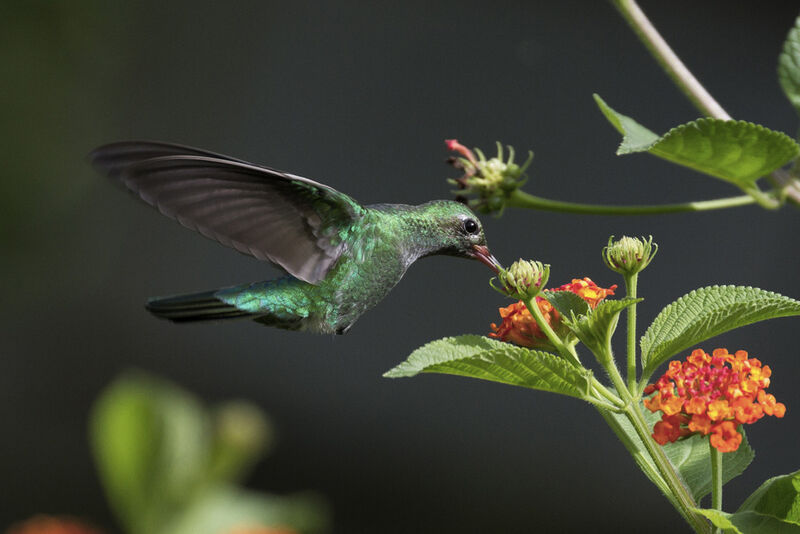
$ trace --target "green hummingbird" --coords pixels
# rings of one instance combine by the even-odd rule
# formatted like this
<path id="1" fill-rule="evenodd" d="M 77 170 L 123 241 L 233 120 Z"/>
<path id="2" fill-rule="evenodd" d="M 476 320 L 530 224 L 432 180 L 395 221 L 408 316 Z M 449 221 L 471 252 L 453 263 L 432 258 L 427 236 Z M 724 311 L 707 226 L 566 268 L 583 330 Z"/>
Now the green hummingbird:
<path id="1" fill-rule="evenodd" d="M 199 149 L 161 142 L 131 141 L 103 145 L 89 154 L 93 165 L 103 174 L 118 180 L 161 213 L 222 244 L 281 267 L 289 274 L 282 278 L 197 293 L 149 299 L 145 307 L 156 316 L 178 322 L 248 317 L 260 323 L 285 329 L 344 334 L 359 317 L 382 300 L 417 259 L 436 254 L 478 259 L 496 272 L 501 266 L 489 251 L 481 224 L 469 207 L 454 201 L 438 200 L 415 206 L 399 204 L 362 205 L 349 196 L 312 180 Z"/>

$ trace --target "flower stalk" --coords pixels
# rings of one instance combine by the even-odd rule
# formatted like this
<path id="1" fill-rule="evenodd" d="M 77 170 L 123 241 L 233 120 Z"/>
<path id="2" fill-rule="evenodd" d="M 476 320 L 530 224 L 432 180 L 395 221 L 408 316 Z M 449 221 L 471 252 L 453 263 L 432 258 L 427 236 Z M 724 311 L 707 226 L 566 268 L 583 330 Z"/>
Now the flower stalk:
<path id="1" fill-rule="evenodd" d="M 722 452 L 711 444 L 709 439 L 709 445 L 712 480 L 712 508 L 719 511 L 722 511 L 722 489 L 723 485 L 722 476 Z M 718 528 L 715 532 L 719 532 Z"/>
<path id="2" fill-rule="evenodd" d="M 627 340 L 626 344 L 627 354 L 627 382 L 630 393 L 635 396 L 638 390 L 636 354 L 636 340 L 637 306 L 635 303 L 627 308 Z M 638 273 L 633 273 L 624 277 L 626 289 L 626 295 L 631 298 L 637 298 Z"/>
<path id="3" fill-rule="evenodd" d="M 707 116 L 725 120 L 732 120 L 730 116 L 705 88 L 685 65 L 660 34 L 634 0 L 611 0 L 616 8 L 654 58 L 675 84 L 698 109 Z"/>
<path id="4" fill-rule="evenodd" d="M 553 200 L 533 195 L 518 189 L 510 194 L 505 204 L 506 207 L 510 207 L 567 213 L 614 216 L 619 215 L 645 215 L 708 211 L 743 206 L 757 203 L 750 194 L 704 201 L 657 205 L 643 205 L 623 206 L 577 203 Z"/>
<path id="5" fill-rule="evenodd" d="M 661 447 L 651 438 L 649 430 L 643 414 L 639 408 L 638 403 L 633 403 L 627 390 L 623 389 L 621 395 L 631 401 L 624 413 L 633 426 L 638 436 L 641 440 L 667 486 L 674 499 L 673 504 L 679 512 L 687 521 L 697 533 L 708 533 L 712 532 L 711 526 L 706 519 L 693 510 L 697 505 L 688 489 L 683 482 Z"/>
<path id="6" fill-rule="evenodd" d="M 559 353 L 563 357 L 573 365 L 581 369 L 582 365 L 573 346 L 566 345 L 552 328 L 543 315 L 539 307 L 535 301 L 535 297 L 530 297 L 522 300 L 526 307 L 533 317 L 541 330 L 552 345 Z"/>

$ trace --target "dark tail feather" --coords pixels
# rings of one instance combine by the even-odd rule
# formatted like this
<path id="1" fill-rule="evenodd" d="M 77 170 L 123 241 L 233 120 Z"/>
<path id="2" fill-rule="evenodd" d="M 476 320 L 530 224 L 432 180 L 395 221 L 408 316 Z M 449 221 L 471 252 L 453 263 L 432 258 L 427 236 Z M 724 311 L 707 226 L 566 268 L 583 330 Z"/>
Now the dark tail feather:
<path id="1" fill-rule="evenodd" d="M 158 317 L 175 322 L 190 322 L 208 320 L 217 320 L 246 317 L 252 314 L 224 302 L 215 297 L 215 291 L 198 293 L 151 299 L 146 303 L 146 309 Z"/>

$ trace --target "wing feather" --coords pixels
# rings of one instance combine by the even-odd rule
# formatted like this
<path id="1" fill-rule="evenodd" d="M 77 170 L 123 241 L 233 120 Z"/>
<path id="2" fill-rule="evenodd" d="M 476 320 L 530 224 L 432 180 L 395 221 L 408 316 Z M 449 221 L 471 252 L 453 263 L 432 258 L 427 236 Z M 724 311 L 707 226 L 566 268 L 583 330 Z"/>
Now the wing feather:
<path id="1" fill-rule="evenodd" d="M 189 147 L 151 142 L 125 142 L 98 147 L 91 155 L 93 164 L 106 175 L 116 178 L 163 214 L 198 232 L 238 251 L 275 263 L 297 278 L 314 284 L 322 279 L 339 258 L 346 245 L 340 236 L 346 235 L 364 213 L 364 209 L 352 198 L 318 182 Z"/>

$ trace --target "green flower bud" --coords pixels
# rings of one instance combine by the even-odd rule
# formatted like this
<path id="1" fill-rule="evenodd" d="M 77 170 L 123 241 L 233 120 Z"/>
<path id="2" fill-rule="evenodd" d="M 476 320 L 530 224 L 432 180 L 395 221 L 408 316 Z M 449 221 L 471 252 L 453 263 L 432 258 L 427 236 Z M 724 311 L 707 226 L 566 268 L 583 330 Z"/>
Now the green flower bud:
<path id="1" fill-rule="evenodd" d="M 549 278 L 550 266 L 537 261 L 527 261 L 520 259 L 512 264 L 508 270 L 500 270 L 499 277 L 502 287 L 501 292 L 511 297 L 525 300 L 535 297 L 545 286 Z"/>
<path id="2" fill-rule="evenodd" d="M 624 275 L 631 275 L 637 273 L 646 268 L 656 254 L 658 249 L 658 245 L 653 243 L 652 236 L 639 238 L 635 238 L 624 236 L 616 242 L 613 241 L 613 236 L 611 236 L 607 245 L 603 250 L 603 260 L 610 269 Z"/>

